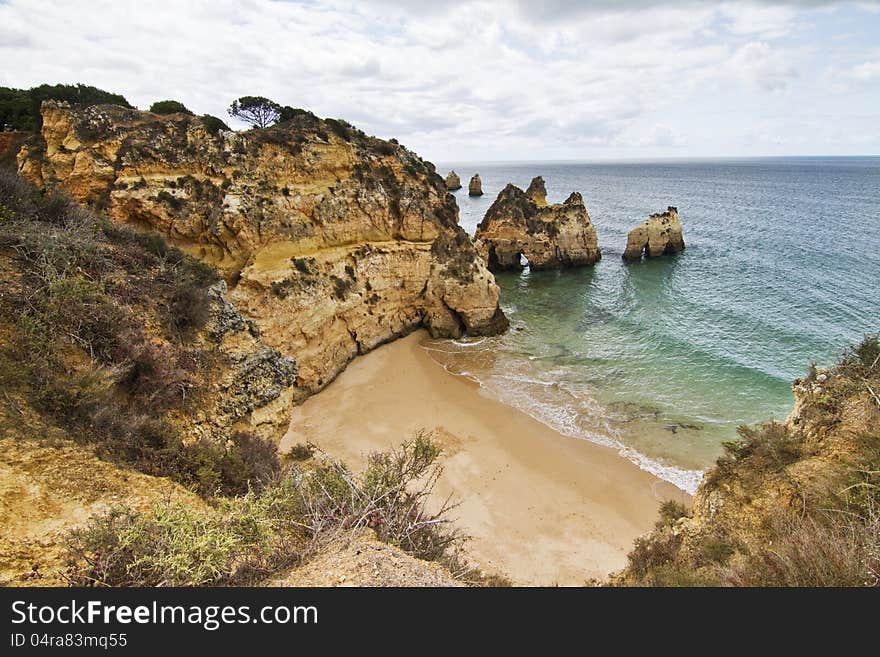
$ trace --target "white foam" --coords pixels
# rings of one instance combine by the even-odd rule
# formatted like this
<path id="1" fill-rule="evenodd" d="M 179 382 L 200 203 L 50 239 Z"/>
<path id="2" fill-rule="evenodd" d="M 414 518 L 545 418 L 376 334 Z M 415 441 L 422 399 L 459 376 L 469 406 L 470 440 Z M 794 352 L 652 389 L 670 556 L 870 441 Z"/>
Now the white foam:
<path id="1" fill-rule="evenodd" d="M 570 438 L 587 440 L 596 444 L 613 449 L 643 470 L 674 485 L 689 494 L 694 494 L 703 477 L 703 471 L 686 469 L 663 463 L 645 455 L 622 442 L 617 436 L 617 431 L 609 420 L 607 410 L 596 401 L 576 394 L 557 381 L 550 382 L 523 376 L 514 376 L 507 374 L 495 374 L 482 378 L 469 371 L 452 371 L 448 364 L 442 364 L 445 371 L 469 378 L 498 400 L 523 412 L 537 421 Z M 528 385 L 559 388 L 573 399 L 571 405 L 562 405 L 546 403 L 536 399 L 528 390 Z M 605 433 L 586 431 L 578 420 L 581 416 L 578 405 L 590 416 L 590 426 L 598 425 Z M 425 350 L 448 354 L 455 353 L 422 345 Z M 510 380 L 521 385 L 517 386 L 509 385 Z"/>
<path id="2" fill-rule="evenodd" d="M 591 414 L 594 424 L 597 419 L 606 433 L 593 432 L 584 430 L 578 420 L 580 415 L 575 408 L 558 406 L 538 401 L 523 388 L 518 391 L 507 386 L 496 387 L 480 380 L 481 386 L 501 401 L 520 410 L 536 420 L 562 434 L 572 438 L 588 440 L 593 443 L 613 449 L 643 470 L 674 485 L 684 491 L 693 495 L 703 478 L 703 471 L 686 469 L 663 463 L 645 455 L 624 443 L 615 436 L 616 430 L 602 416 L 601 408 L 595 402 L 590 404 L 592 410 L 598 411 L 596 415 Z M 549 385 L 545 382 L 521 380 L 519 381 L 543 385 Z M 510 380 L 517 377 L 499 376 L 494 378 Z"/>

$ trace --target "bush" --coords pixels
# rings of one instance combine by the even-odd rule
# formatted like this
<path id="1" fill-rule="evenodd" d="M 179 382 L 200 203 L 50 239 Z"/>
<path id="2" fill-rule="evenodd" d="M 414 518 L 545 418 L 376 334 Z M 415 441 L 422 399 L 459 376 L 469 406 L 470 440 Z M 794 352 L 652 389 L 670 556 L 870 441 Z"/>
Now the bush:
<path id="1" fill-rule="evenodd" d="M 33 132 L 40 131 L 42 124 L 40 109 L 43 101 L 52 100 L 68 102 L 73 106 L 82 107 L 99 104 L 110 104 L 133 108 L 123 96 L 104 91 L 94 87 L 82 84 L 72 85 L 59 84 L 55 85 L 44 84 L 27 90 L 0 87 L 0 129 L 7 125 L 9 129 Z"/>
<path id="2" fill-rule="evenodd" d="M 261 490 L 271 483 L 280 474 L 280 464 L 275 444 L 266 439 L 244 432 L 237 432 L 232 437 L 221 464 L 220 473 L 224 494 L 244 494 L 250 489 Z"/>
<path id="3" fill-rule="evenodd" d="M 367 526 L 375 529 L 381 539 L 396 545 L 420 559 L 440 560 L 450 555 L 462 538 L 450 525 L 445 517 L 452 507 L 446 502 L 435 512 L 427 512 L 425 503 L 441 472 L 433 463 L 441 451 L 430 436 L 422 432 L 396 450 L 370 455 L 366 470 L 359 476 L 352 475 L 342 464 L 334 462 L 321 466 L 304 478 L 302 488 L 307 517 L 305 524 L 315 536 L 323 532 L 331 525 L 351 529 Z"/>
<path id="4" fill-rule="evenodd" d="M 92 442 L 102 457 L 129 464 L 148 474 L 170 477 L 207 495 L 245 492 L 248 481 L 262 482 L 277 465 L 277 457 L 256 440 L 234 436 L 229 450 L 203 442 L 185 446 L 166 413 L 186 413 L 187 400 L 198 395 L 199 370 L 210 362 L 210 355 L 187 346 L 193 332 L 203 326 L 209 314 L 208 287 L 220 278 L 215 270 L 169 246 L 158 235 L 144 235 L 105 222 L 59 195 L 43 195 L 11 173 L 0 171 L 0 200 L 13 219 L 0 225 L 0 251 L 14 263 L 22 284 L 7 286 L 0 300 L 1 319 L 13 338 L 0 346 L 0 380 L 25 394 L 34 408 L 79 440 Z M 155 328 L 149 335 L 144 332 L 145 319 Z"/>
<path id="5" fill-rule="evenodd" d="M 178 113 L 186 114 L 191 116 L 194 114 L 179 101 L 171 100 L 156 101 L 149 107 L 149 112 L 164 115 Z"/>
<path id="6" fill-rule="evenodd" d="M 799 519 L 780 515 L 774 522 L 773 532 L 776 540 L 755 553 L 743 564 L 734 569 L 729 579 L 732 584 L 742 586 L 781 586 L 806 587 L 835 586 L 840 587 L 880 585 L 880 519 L 875 515 L 865 518 L 832 512 L 819 517 Z"/>
<path id="7" fill-rule="evenodd" d="M 304 461 L 309 459 L 313 456 L 315 448 L 313 445 L 309 444 L 298 443 L 292 447 L 288 453 L 289 458 L 295 461 Z"/>
<path id="8" fill-rule="evenodd" d="M 675 524 L 675 522 L 681 518 L 689 516 L 688 508 L 679 502 L 672 500 L 667 500 L 661 504 L 659 511 L 660 519 L 657 523 L 658 527 L 671 526 Z"/>
<path id="9" fill-rule="evenodd" d="M 219 134 L 221 130 L 224 131 L 230 131 L 229 126 L 223 121 L 217 117 L 205 114 L 200 117 L 201 120 L 208 132 L 215 135 Z"/>
<path id="10" fill-rule="evenodd" d="M 197 586 L 252 583 L 262 575 L 295 560 L 291 545 L 297 531 L 275 522 L 272 496 L 247 495 L 221 504 L 218 510 L 192 510 L 180 504 L 158 504 L 144 514 L 122 507 L 92 518 L 84 529 L 72 532 L 68 539 L 68 579 L 73 586 Z"/>
<path id="11" fill-rule="evenodd" d="M 645 582 L 651 572 L 660 567 L 672 565 L 675 561 L 681 546 L 681 537 L 674 535 L 668 528 L 649 536 L 636 539 L 633 549 L 628 556 L 628 567 L 638 580 Z"/>
<path id="12" fill-rule="evenodd" d="M 276 479 L 260 491 L 250 489 L 243 496 L 220 500 L 217 508 L 195 511 L 180 505 L 159 504 L 144 514 L 123 507 L 91 518 L 86 528 L 70 533 L 67 542 L 69 568 L 66 576 L 72 584 L 82 586 L 192 586 L 255 583 L 278 569 L 305 558 L 320 546 L 360 527 L 373 527 L 380 538 L 399 546 L 419 558 L 439 560 L 487 585 L 501 585 L 506 579 L 474 575 L 474 571 L 463 566 L 456 549 L 462 537 L 447 525 L 448 503 L 432 514 L 425 509 L 425 502 L 440 471 L 434 465 L 440 449 L 426 434 L 420 434 L 396 450 L 372 455 L 364 472 L 356 476 L 338 462 L 327 461 L 310 470 L 292 469 L 286 476 Z M 251 438 L 238 440 L 245 450 L 255 449 Z"/>
<path id="13" fill-rule="evenodd" d="M 741 440 L 722 443 L 726 454 L 719 458 L 715 468 L 709 471 L 706 476 L 707 481 L 714 483 L 731 471 L 736 463 L 748 461 L 748 468 L 741 468 L 742 474 L 751 480 L 772 472 L 780 472 L 783 468 L 799 459 L 803 454 L 801 440 L 790 432 L 784 423 L 768 422 L 754 427 L 740 426 L 737 430 Z"/>

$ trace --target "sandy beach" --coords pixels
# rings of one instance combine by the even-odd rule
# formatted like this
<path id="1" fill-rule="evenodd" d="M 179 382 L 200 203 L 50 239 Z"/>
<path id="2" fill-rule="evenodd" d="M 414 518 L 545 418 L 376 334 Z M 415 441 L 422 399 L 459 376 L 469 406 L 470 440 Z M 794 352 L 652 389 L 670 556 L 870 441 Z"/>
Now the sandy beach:
<path id="1" fill-rule="evenodd" d="M 442 459 L 444 472 L 436 491 L 441 495 L 451 494 L 461 505 L 454 511 L 459 526 L 472 538 L 467 547 L 468 555 L 487 572 L 501 572 L 520 585 L 579 585 L 591 578 L 600 578 L 622 567 L 635 538 L 652 528 L 660 502 L 667 499 L 688 500 L 687 494 L 641 469 L 609 448 L 565 436 L 517 410 L 488 397 L 473 380 L 446 372 L 419 344 L 428 336 L 421 330 L 356 359 L 330 386 L 294 409 L 290 429 L 281 444 L 282 451 L 299 442 L 309 441 L 355 468 L 361 467 L 367 454 L 399 444 L 421 429 L 437 431 L 444 448 Z"/>

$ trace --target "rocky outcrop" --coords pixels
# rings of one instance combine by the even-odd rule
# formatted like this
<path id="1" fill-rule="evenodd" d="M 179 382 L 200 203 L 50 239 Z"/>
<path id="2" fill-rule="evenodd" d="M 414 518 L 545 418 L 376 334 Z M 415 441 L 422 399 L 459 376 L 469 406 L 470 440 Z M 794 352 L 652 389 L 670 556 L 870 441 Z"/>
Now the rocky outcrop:
<path id="1" fill-rule="evenodd" d="M 596 232 L 579 193 L 573 192 L 564 203 L 547 205 L 543 178 L 534 178 L 527 193 L 510 183 L 501 191 L 477 229 L 475 237 L 478 251 L 484 256 L 491 270 L 522 269 L 521 258 L 525 256 L 531 269 L 550 269 L 594 264 L 601 257 Z"/>
<path id="2" fill-rule="evenodd" d="M 499 333 L 508 325 L 498 305 L 499 288 L 458 221 L 456 203 L 433 166 L 398 144 L 370 137 L 342 121 L 322 120 L 306 112 L 272 128 L 242 132 L 211 131 L 199 117 L 176 114 L 163 116 L 108 105 L 74 110 L 62 103 L 44 103 L 42 137 L 24 146 L 18 155 L 19 171 L 40 186 L 60 186 L 79 201 L 103 210 L 113 221 L 158 233 L 183 250 L 219 268 L 229 284 L 229 300 L 240 311 L 247 335 L 255 334 L 281 357 L 297 359 L 296 396 L 300 398 L 325 386 L 354 356 L 424 325 L 437 337 Z M 290 371 L 265 379 L 263 366 L 255 367 L 262 386 L 274 391 Z"/>
<path id="3" fill-rule="evenodd" d="M 479 174 L 474 174 L 469 183 L 469 189 L 468 187 L 469 196 L 482 196 L 483 194 L 481 184 L 481 180 Z"/>
<path id="4" fill-rule="evenodd" d="M 450 191 L 456 191 L 462 188 L 461 182 L 459 177 L 453 169 L 446 177 L 445 180 L 446 189 Z"/>
<path id="5" fill-rule="evenodd" d="M 540 176 L 536 176 L 531 182 L 525 193 L 527 197 L 531 199 L 538 207 L 546 207 L 547 203 L 546 198 L 547 194 L 544 179 Z"/>
<path id="6" fill-rule="evenodd" d="M 676 207 L 669 206 L 665 212 L 652 214 L 643 224 L 630 231 L 628 235 L 626 248 L 623 256 L 624 260 L 636 260 L 641 259 L 643 255 L 650 258 L 668 254 L 674 254 L 683 250 L 685 246 L 682 233 L 682 226 Z"/>

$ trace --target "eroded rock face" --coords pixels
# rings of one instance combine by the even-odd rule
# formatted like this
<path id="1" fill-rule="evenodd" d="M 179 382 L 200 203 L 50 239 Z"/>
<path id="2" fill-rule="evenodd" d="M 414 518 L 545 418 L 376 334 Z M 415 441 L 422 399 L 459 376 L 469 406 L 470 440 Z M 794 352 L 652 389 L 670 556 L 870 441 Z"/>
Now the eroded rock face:
<path id="1" fill-rule="evenodd" d="M 474 174 L 469 183 L 469 196 L 479 196 L 483 195 L 481 184 L 481 180 L 479 174 Z"/>
<path id="2" fill-rule="evenodd" d="M 74 110 L 64 104 L 44 103 L 42 142 L 25 146 L 18 154 L 19 171 L 39 185 L 60 186 L 79 201 L 104 209 L 113 221 L 161 233 L 174 245 L 220 268 L 230 286 L 228 297 L 252 332 L 283 358 L 296 358 L 296 393 L 300 398 L 325 386 L 354 356 L 424 325 L 437 337 L 498 333 L 508 324 L 498 305 L 500 290 L 458 221 L 456 204 L 434 167 L 400 145 L 372 138 L 341 121 L 321 120 L 306 112 L 267 130 L 210 133 L 199 118 L 180 114 L 161 116 L 109 105 Z"/>
<path id="3" fill-rule="evenodd" d="M 665 212 L 652 214 L 643 224 L 630 231 L 628 235 L 626 249 L 623 256 L 625 260 L 640 260 L 644 254 L 647 257 L 657 257 L 662 255 L 678 253 L 685 248 L 682 231 L 682 226 L 676 207 L 669 206 Z"/>
<path id="4" fill-rule="evenodd" d="M 536 176 L 531 182 L 525 193 L 538 207 L 546 207 L 547 203 L 546 198 L 547 194 L 544 179 L 540 176 Z"/>
<path id="5" fill-rule="evenodd" d="M 531 183 L 528 193 L 509 183 L 500 193 L 477 228 L 476 237 L 477 250 L 485 257 L 491 270 L 522 269 L 521 256 L 526 258 L 532 269 L 548 269 L 589 265 L 600 259 L 597 236 L 580 194 L 574 191 L 564 203 L 547 205 L 543 179 L 536 177 Z"/>
<path id="6" fill-rule="evenodd" d="M 459 177 L 453 169 L 445 178 L 445 182 L 447 190 L 451 191 L 455 191 L 462 188 L 461 182 Z"/>

